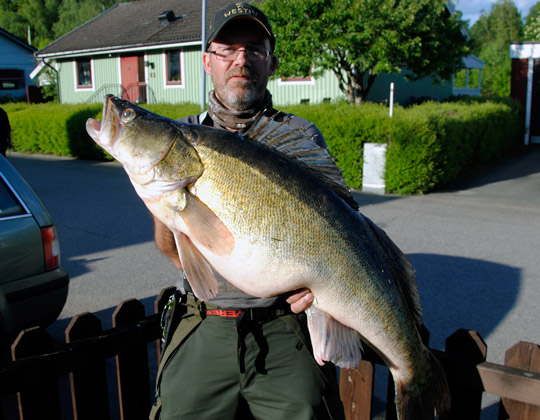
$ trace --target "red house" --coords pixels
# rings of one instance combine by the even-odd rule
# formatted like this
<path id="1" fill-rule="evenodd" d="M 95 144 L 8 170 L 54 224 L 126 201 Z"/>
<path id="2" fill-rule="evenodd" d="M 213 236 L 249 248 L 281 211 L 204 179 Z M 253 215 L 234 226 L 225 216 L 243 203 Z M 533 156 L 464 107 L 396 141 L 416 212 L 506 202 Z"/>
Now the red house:
<path id="1" fill-rule="evenodd" d="M 524 42 L 511 44 L 510 49 L 510 58 L 512 59 L 511 82 L 511 97 L 522 104 L 525 110 L 525 137 L 524 141 L 525 145 L 532 143 L 540 143 L 540 42 Z"/>

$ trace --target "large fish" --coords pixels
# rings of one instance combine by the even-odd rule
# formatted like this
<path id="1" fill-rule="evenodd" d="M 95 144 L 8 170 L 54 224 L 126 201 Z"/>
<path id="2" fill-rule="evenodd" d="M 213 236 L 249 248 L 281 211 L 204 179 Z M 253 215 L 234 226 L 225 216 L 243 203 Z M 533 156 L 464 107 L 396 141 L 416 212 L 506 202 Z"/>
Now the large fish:
<path id="1" fill-rule="evenodd" d="M 325 149 L 319 147 L 301 130 L 289 132 L 287 126 L 270 119 L 260 120 L 244 138 L 225 131 L 175 121 L 159 116 L 122 99 L 106 95 L 101 122 L 89 118 L 86 130 L 93 139 L 123 165 L 135 189 L 151 212 L 173 231 L 184 269 L 195 295 L 205 301 L 214 297 L 217 291 L 216 272 L 246 293 L 261 297 L 268 297 L 306 287 L 314 293 L 315 301 L 307 316 L 316 359 L 320 364 L 329 359 L 340 366 L 351 367 L 359 362 L 361 341 L 373 348 L 386 363 L 394 378 L 397 410 L 400 420 L 434 419 L 434 413 L 443 414 L 449 407 L 448 389 L 444 370 L 420 339 L 421 311 L 413 271 L 408 260 L 384 232 L 358 211 L 338 169 Z"/>

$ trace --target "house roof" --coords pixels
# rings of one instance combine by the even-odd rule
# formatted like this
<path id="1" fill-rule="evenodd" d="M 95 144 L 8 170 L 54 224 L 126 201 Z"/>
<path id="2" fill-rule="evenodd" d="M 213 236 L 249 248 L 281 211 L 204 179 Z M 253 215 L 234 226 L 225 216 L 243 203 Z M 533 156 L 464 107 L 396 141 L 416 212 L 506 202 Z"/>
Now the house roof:
<path id="1" fill-rule="evenodd" d="M 21 47 L 26 49 L 32 53 L 33 53 L 38 49 L 34 47 L 25 42 L 9 32 L 1 28 L 0 29 L 0 36 L 2 36 Z"/>
<path id="2" fill-rule="evenodd" d="M 201 43 L 201 27 L 202 13 L 201 0 L 140 0 L 124 3 L 119 3 L 38 51 L 35 55 L 39 58 L 104 53 L 117 50 L 132 49 L 147 49 L 152 46 L 162 46 L 172 44 Z M 206 0 L 206 16 L 207 28 L 215 12 L 221 7 L 227 4 L 232 0 Z"/>

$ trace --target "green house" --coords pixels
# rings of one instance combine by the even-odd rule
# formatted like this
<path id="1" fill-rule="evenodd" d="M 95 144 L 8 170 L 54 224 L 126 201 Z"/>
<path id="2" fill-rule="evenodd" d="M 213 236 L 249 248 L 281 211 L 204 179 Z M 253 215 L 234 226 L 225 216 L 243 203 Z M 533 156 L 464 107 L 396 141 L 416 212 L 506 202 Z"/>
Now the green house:
<path id="1" fill-rule="evenodd" d="M 208 91 L 212 89 L 211 79 L 204 74 L 202 67 L 201 36 L 202 9 L 201 0 L 140 0 L 116 5 L 40 50 L 35 55 L 39 64 L 31 75 L 43 79 L 45 69 L 57 79 L 59 102 L 67 103 L 101 102 L 105 93 L 120 96 L 133 102 L 148 103 L 200 103 L 204 106 Z M 270 81 L 269 89 L 273 96 L 274 104 L 316 103 L 344 98 L 333 73 L 329 72 L 316 79 L 311 77 L 282 80 L 277 78 Z M 406 82 L 401 75 L 382 75 L 377 79 L 368 98 L 372 102 L 388 102 L 390 91 L 390 83 L 394 81 L 394 102 L 405 104 L 413 97 L 428 97 L 434 99 L 444 99 L 453 94 L 453 81 L 435 87 L 429 78 L 414 82 Z M 231 0 L 206 0 L 206 28 L 217 10 Z"/>

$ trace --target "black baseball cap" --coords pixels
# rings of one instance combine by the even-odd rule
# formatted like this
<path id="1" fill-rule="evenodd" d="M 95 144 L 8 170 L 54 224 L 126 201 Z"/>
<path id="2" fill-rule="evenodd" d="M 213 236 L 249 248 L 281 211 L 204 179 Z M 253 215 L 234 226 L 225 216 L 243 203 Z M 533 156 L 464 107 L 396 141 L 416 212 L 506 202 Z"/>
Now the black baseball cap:
<path id="1" fill-rule="evenodd" d="M 262 27 L 269 38 L 271 46 L 271 50 L 273 51 L 275 47 L 275 38 L 267 18 L 263 12 L 254 6 L 243 2 L 234 2 L 222 8 L 217 11 L 210 26 L 210 34 L 207 39 L 206 45 L 206 49 L 208 49 L 209 44 L 215 40 L 221 30 L 230 22 L 236 19 L 249 19 L 255 21 Z"/>

